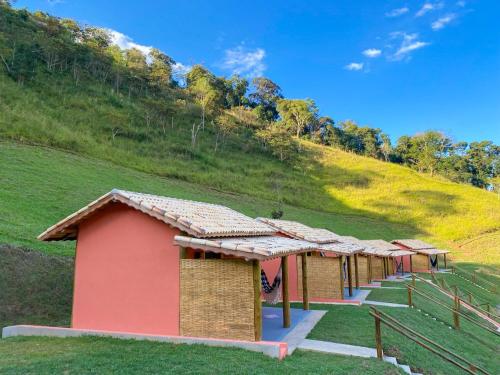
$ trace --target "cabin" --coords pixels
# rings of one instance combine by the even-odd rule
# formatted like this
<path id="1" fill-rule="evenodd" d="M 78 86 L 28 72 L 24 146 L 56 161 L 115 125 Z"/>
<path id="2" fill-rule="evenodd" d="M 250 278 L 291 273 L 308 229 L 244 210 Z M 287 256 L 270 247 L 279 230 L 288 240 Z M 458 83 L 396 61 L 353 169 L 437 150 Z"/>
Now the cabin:
<path id="1" fill-rule="evenodd" d="M 42 241 L 76 240 L 75 270 L 71 327 L 76 329 L 160 335 L 255 341 L 267 340 L 276 341 L 276 337 L 266 337 L 266 326 L 261 299 L 261 263 L 277 261 L 283 268 L 282 292 L 284 296 L 281 320 L 285 328 L 290 326 L 291 314 L 288 298 L 288 258 L 316 250 L 317 246 L 309 242 L 277 237 L 271 227 L 224 206 L 115 189 L 49 228 L 38 237 Z M 302 298 L 308 306 L 307 294 Z"/>
<path id="2" fill-rule="evenodd" d="M 416 239 L 398 239 L 391 242 L 396 245 L 401 249 L 402 249 L 414 252 L 413 259 L 414 272 L 429 272 L 435 270 L 439 270 L 439 255 L 442 255 L 444 268 L 447 268 L 447 255 L 450 251 L 436 249 L 436 247 L 423 241 Z"/>
<path id="3" fill-rule="evenodd" d="M 256 219 L 276 230 L 278 236 L 306 241 L 315 245 L 316 249 L 305 254 L 296 255 L 291 257 L 290 266 L 291 300 L 302 300 L 302 285 L 300 280 L 303 276 L 304 262 L 307 258 L 307 280 L 309 297 L 311 301 L 320 302 L 341 302 L 347 298 L 355 296 L 353 288 L 360 289 L 357 255 L 364 249 L 357 243 L 344 243 L 339 240 L 340 236 L 328 230 L 319 228 L 313 228 L 295 221 L 260 218 Z M 262 262 L 262 267 L 268 277 L 273 277 L 279 272 L 280 264 L 275 260 Z"/>
<path id="4" fill-rule="evenodd" d="M 407 250 L 403 250 L 395 244 L 384 240 L 362 240 L 361 243 L 371 250 L 372 248 L 372 253 L 376 258 L 376 273 L 378 278 L 383 274 L 385 278 L 398 274 L 404 275 L 405 271 L 405 265 L 410 273 L 412 269 L 412 258 L 414 254 L 413 252 Z"/>

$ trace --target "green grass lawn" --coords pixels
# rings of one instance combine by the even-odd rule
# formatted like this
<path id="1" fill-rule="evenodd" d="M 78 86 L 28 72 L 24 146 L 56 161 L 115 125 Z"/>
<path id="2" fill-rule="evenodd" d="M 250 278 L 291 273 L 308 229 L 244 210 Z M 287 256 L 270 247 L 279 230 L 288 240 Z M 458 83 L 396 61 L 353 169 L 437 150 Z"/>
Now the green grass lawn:
<path id="1" fill-rule="evenodd" d="M 444 323 L 438 317 L 435 321 L 433 314 L 417 309 L 380 307 L 379 309 L 389 314 L 411 328 L 417 331 L 477 364 L 494 373 L 500 364 L 497 353 L 500 343 L 500 339 L 491 334 L 466 325 L 462 331 L 456 331 L 449 328 L 448 321 Z M 369 314 L 369 306 L 323 306 L 315 305 L 314 308 L 328 310 L 328 312 L 310 334 L 308 338 L 371 347 L 375 347 L 374 334 L 374 320 Z M 406 363 L 414 370 L 428 374 L 462 374 L 459 370 L 436 356 L 383 325 L 382 330 L 384 352 L 389 355 L 396 356 L 401 363 Z"/>
<path id="2" fill-rule="evenodd" d="M 0 142 L 0 213 L 0 242 L 28 247 L 45 251 L 49 253 L 70 255 L 74 254 L 74 242 L 62 242 L 44 243 L 36 240 L 36 236 L 48 227 L 114 188 L 118 188 L 223 204 L 254 217 L 259 216 L 268 216 L 275 207 L 274 202 L 243 195 L 227 193 L 177 180 L 163 178 L 114 165 L 110 163 L 53 150 Z M 412 228 L 407 226 L 355 215 L 341 215 L 285 205 L 284 210 L 286 219 L 298 220 L 314 226 L 330 228 L 341 234 L 350 234 L 364 238 L 391 238 L 412 236 Z"/>
<path id="3" fill-rule="evenodd" d="M 392 289 L 374 288 L 370 288 L 371 292 L 367 298 L 367 300 L 372 301 L 376 301 L 393 303 L 402 304 L 408 304 L 407 297 L 407 293 L 406 289 Z M 400 283 L 401 287 L 405 285 L 402 283 Z"/>
<path id="4" fill-rule="evenodd" d="M 141 341 L 89 337 L 79 338 L 50 338 L 35 337 L 31 338 L 11 338 L 0 340 L 0 374 L 34 374 L 38 375 L 67 374 L 149 374 L 157 373 L 180 374 L 364 374 L 402 374 L 397 368 L 389 364 L 373 359 L 365 359 L 298 351 L 284 360 L 279 361 L 260 354 L 238 349 L 216 348 L 197 345 L 178 345 Z"/>

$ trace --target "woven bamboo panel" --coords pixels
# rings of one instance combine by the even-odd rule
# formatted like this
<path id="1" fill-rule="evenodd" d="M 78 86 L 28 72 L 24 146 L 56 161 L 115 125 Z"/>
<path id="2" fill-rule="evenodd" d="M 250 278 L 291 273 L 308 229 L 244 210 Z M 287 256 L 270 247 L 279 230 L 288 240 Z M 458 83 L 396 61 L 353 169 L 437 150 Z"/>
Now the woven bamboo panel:
<path id="1" fill-rule="evenodd" d="M 254 295 L 252 271 L 252 263 L 236 259 L 226 260 L 212 259 L 207 260 L 197 259 L 181 259 L 180 334 L 186 336 L 219 338 L 255 341 L 254 324 Z"/>
<path id="2" fill-rule="evenodd" d="M 388 261 L 388 274 L 390 275 L 394 275 L 394 262 L 393 258 L 389 258 Z"/>
<path id="3" fill-rule="evenodd" d="M 368 259 L 370 259 L 366 256 L 358 255 L 358 271 L 359 283 L 362 284 L 368 284 L 369 282 L 369 278 Z M 354 265 L 354 257 L 351 257 L 351 266 L 354 274 L 355 270 Z"/>
<path id="4" fill-rule="evenodd" d="M 307 269 L 309 298 L 319 298 L 340 299 L 342 298 L 340 286 L 340 276 L 339 261 L 340 257 L 331 257 L 309 256 L 307 259 Z M 299 298 L 302 298 L 302 269 L 301 256 L 297 256 L 297 274 L 298 292 Z"/>
<path id="5" fill-rule="evenodd" d="M 373 279 L 382 279 L 384 278 L 383 267 L 383 258 L 379 257 L 372 257 L 372 275 Z"/>
<path id="6" fill-rule="evenodd" d="M 429 268 L 429 258 L 427 255 L 421 254 L 416 254 L 412 256 L 412 266 L 414 270 L 428 270 Z"/>

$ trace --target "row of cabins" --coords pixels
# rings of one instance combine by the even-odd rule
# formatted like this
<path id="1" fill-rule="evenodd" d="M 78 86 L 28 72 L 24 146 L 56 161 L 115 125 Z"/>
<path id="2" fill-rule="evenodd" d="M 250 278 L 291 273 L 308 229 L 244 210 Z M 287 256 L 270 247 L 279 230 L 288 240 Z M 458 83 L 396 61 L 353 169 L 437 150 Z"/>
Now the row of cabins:
<path id="1" fill-rule="evenodd" d="M 312 228 L 296 222 L 260 218 L 254 219 L 223 206 L 119 190 L 115 189 L 46 230 L 38 238 L 45 241 L 76 240 L 75 270 L 71 327 L 81 329 L 174 336 L 205 337 L 257 341 L 263 341 L 262 278 L 280 281 L 279 291 L 281 295 L 283 327 L 291 326 L 290 301 L 301 301 L 306 311 L 310 302 L 339 302 L 352 295 L 359 286 L 415 267 L 427 269 L 435 263 L 429 259 L 439 253 L 428 246 L 418 243 L 413 240 L 381 241 L 365 241 L 338 235 L 328 230 Z"/>

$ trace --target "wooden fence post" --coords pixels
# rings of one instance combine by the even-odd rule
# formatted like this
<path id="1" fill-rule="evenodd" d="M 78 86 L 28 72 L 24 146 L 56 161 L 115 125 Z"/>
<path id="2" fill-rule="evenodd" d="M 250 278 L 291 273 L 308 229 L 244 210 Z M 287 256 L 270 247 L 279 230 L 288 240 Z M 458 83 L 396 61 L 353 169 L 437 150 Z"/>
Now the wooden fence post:
<path id="1" fill-rule="evenodd" d="M 416 284 L 416 278 L 415 274 L 412 274 L 412 284 L 415 288 Z"/>
<path id="2" fill-rule="evenodd" d="M 412 288 L 409 286 L 407 286 L 408 298 L 408 306 L 411 307 L 413 306 L 412 299 Z"/>
<path id="3" fill-rule="evenodd" d="M 309 302 L 308 283 L 308 279 L 307 274 L 308 276 L 307 257 L 307 253 L 303 253 L 301 256 L 302 274 L 302 280 L 303 302 L 303 309 L 305 310 L 309 310 Z"/>
<path id="4" fill-rule="evenodd" d="M 382 361 L 383 357 L 382 341 L 381 332 L 381 321 L 379 313 L 376 310 L 375 315 L 375 336 L 376 344 L 377 358 Z"/>
<path id="5" fill-rule="evenodd" d="M 282 291 L 283 313 L 283 328 L 290 328 L 290 313 L 289 290 L 289 285 L 288 262 L 288 256 L 281 257 L 282 273 Z"/>
<path id="6" fill-rule="evenodd" d="M 468 300 L 469 304 L 472 304 L 472 293 L 470 292 L 468 292 Z"/>
<path id="7" fill-rule="evenodd" d="M 460 305 L 460 301 L 457 295 L 455 295 L 454 300 L 455 305 L 453 311 L 453 317 L 455 329 L 457 329 L 457 331 L 460 327 L 459 315 Z"/>

